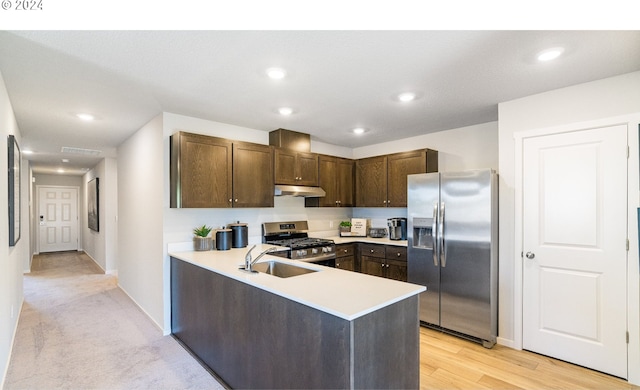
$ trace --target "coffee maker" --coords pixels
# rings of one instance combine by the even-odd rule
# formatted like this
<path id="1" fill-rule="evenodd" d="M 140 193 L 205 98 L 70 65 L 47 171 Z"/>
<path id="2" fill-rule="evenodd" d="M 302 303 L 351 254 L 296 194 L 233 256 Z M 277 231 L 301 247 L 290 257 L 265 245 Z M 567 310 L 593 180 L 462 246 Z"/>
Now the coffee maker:
<path id="1" fill-rule="evenodd" d="M 407 240 L 407 218 L 403 218 L 397 217 L 399 218 L 390 218 L 387 220 L 389 231 L 389 238 L 392 240 Z"/>

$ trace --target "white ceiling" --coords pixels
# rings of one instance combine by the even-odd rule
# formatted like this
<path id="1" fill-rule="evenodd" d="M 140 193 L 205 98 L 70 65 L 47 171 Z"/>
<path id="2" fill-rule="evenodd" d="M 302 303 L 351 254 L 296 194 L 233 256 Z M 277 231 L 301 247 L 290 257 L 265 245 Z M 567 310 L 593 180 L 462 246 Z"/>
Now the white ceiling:
<path id="1" fill-rule="evenodd" d="M 116 157 L 116 147 L 148 121 L 163 111 L 267 131 L 284 128 L 311 134 L 314 140 L 353 148 L 438 131 L 498 120 L 497 104 L 541 92 L 640 70 L 640 31 L 13 31 L 0 31 L 0 68 L 22 136 L 22 149 L 33 149 L 32 162 L 35 172 L 46 173 L 63 166 L 70 173 L 82 174 L 103 157 Z M 565 55 L 552 63 L 538 63 L 533 59 L 540 50 L 555 46 L 565 46 Z M 60 153 L 62 146 L 101 150 L 100 157 L 83 157 Z M 284 67 L 289 75 L 279 82 L 265 77 L 264 69 L 274 66 Z M 420 98 L 410 103 L 399 103 L 394 96 L 403 91 L 416 91 Z M 79 112 L 90 112 L 99 118 L 92 122 L 82 122 L 73 116 Z M 286 118 L 275 112 L 281 106 L 293 107 L 294 113 Z M 370 130 L 358 137 L 349 131 L 358 125 Z M 71 161 L 61 164 L 62 157 Z"/>

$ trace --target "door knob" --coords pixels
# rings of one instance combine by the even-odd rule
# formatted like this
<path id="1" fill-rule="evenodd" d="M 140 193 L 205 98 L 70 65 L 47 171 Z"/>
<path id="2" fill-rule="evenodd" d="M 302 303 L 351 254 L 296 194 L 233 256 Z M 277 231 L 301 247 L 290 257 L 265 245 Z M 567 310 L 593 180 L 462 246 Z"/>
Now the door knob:
<path id="1" fill-rule="evenodd" d="M 528 252 L 524 255 L 529 259 L 533 259 L 535 258 L 535 254 L 531 252 Z"/>

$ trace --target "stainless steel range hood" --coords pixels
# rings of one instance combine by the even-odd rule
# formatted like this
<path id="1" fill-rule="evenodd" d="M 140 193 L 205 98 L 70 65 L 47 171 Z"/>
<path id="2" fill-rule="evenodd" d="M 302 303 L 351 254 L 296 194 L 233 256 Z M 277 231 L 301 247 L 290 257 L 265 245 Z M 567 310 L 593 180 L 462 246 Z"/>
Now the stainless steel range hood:
<path id="1" fill-rule="evenodd" d="M 275 196 L 287 196 L 310 197 L 322 197 L 326 196 L 326 192 L 322 188 L 318 187 L 303 186 L 283 185 L 275 185 Z"/>

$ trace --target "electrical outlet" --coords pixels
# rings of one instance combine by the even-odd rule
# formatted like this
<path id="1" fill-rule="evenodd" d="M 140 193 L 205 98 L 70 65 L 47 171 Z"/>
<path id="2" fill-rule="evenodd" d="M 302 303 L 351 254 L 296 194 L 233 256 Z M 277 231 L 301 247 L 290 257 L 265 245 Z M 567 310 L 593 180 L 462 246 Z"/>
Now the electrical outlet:
<path id="1" fill-rule="evenodd" d="M 329 228 L 333 228 L 334 226 L 334 222 L 333 221 L 329 221 Z"/>

